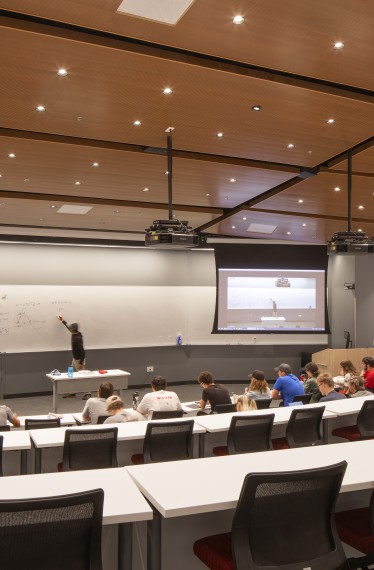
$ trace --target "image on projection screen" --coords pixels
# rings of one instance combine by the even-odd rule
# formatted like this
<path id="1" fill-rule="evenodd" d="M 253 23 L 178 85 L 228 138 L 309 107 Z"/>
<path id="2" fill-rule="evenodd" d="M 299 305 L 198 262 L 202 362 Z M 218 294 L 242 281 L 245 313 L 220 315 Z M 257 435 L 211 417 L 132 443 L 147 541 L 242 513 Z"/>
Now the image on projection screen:
<path id="1" fill-rule="evenodd" d="M 218 269 L 218 332 L 229 332 L 255 331 L 274 332 L 323 332 L 325 328 L 325 270 L 286 270 L 226 269 Z"/>

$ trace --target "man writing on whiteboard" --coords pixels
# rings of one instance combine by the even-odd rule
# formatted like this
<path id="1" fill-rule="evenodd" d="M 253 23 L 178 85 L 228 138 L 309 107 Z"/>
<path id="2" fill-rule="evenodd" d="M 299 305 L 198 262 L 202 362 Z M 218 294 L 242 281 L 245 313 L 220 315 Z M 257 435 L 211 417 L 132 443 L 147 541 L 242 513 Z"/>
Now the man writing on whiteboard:
<path id="1" fill-rule="evenodd" d="M 68 325 L 63 316 L 59 315 L 58 318 L 65 326 L 69 330 L 71 334 L 71 344 L 73 357 L 72 364 L 74 372 L 77 372 L 85 368 L 85 351 L 83 343 L 83 336 L 80 331 L 77 323 L 72 323 Z"/>

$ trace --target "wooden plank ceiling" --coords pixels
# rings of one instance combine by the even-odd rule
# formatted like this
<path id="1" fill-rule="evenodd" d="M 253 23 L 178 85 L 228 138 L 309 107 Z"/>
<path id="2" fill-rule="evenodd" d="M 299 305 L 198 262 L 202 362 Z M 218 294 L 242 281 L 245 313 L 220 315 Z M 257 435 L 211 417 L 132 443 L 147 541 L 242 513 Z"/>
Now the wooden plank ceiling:
<path id="1" fill-rule="evenodd" d="M 57 3 L 44 0 L 0 0 L 0 233 L 75 235 L 80 232 L 100 237 L 104 233 L 123 239 L 143 233 L 153 220 L 168 218 L 167 189 L 166 129 L 173 126 L 173 199 L 175 216 L 207 234 L 235 237 L 324 243 L 333 233 L 347 228 L 347 151 L 353 150 L 353 227 L 374 236 L 374 79 L 371 68 L 374 57 L 374 6 L 371 0 L 361 0 L 359 4 L 346 0 L 283 0 L 281 11 L 278 0 L 241 1 L 239 11 L 236 0 L 195 0 L 175 26 L 117 13 L 120 0 L 66 0 Z M 61 205 L 85 205 L 91 209 L 84 215 L 58 213 Z M 239 13 L 245 20 L 237 26 L 231 20 Z M 345 44 L 341 50 L 333 47 L 338 40 Z M 57 75 L 60 68 L 66 69 L 66 76 Z"/>

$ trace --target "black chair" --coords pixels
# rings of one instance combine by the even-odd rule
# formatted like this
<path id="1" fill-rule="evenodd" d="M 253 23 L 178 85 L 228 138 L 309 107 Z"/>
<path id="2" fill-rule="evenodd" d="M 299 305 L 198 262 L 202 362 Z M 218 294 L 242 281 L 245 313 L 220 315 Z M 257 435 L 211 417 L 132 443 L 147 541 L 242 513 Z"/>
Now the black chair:
<path id="1" fill-rule="evenodd" d="M 297 408 L 293 409 L 287 425 L 285 438 L 279 438 L 272 440 L 273 448 L 277 450 L 299 447 L 311 446 L 323 444 L 323 439 L 321 426 L 322 424 L 322 417 L 326 406 L 317 406 L 313 408 Z"/>
<path id="2" fill-rule="evenodd" d="M 309 404 L 312 396 L 312 394 L 304 394 L 302 395 L 298 395 L 294 396 L 293 400 L 291 401 L 296 402 L 302 402 L 304 405 Z"/>
<path id="3" fill-rule="evenodd" d="M 149 422 L 147 426 L 143 447 L 143 454 L 136 454 L 131 457 L 133 464 L 139 464 L 157 462 L 162 462 L 187 459 L 193 458 L 192 439 L 194 420 L 188 420 L 180 422 Z"/>
<path id="4" fill-rule="evenodd" d="M 0 426 L 0 432 L 3 432 L 10 431 L 10 426 L 8 425 L 3 425 L 5 426 Z"/>
<path id="5" fill-rule="evenodd" d="M 103 504 L 104 494 L 102 489 L 95 490 L 64 496 L 18 500 L 0 501 L 0 541 L 1 562 L 4 568 L 11 567 L 44 570 L 102 570 L 101 553 L 101 539 Z"/>
<path id="6" fill-rule="evenodd" d="M 108 417 L 112 417 L 108 415 L 99 415 L 98 418 L 97 424 L 104 424 L 104 423 Z"/>
<path id="7" fill-rule="evenodd" d="M 233 519 L 231 532 L 199 539 L 193 546 L 194 554 L 210 569 L 259 570 L 263 569 L 292 570 L 310 568 L 314 570 L 335 570 L 347 567 L 345 554 L 337 533 L 333 515 L 342 480 L 348 463 L 344 461 L 335 465 L 310 470 L 290 472 L 250 473 L 245 478 Z"/>
<path id="8" fill-rule="evenodd" d="M 176 410 L 174 411 L 153 411 L 152 414 L 152 420 L 169 419 L 183 417 L 183 410 Z"/>
<path id="9" fill-rule="evenodd" d="M 268 409 L 270 407 L 272 400 L 271 398 L 267 398 L 265 399 L 255 399 L 256 405 L 258 410 L 264 409 Z"/>
<path id="10" fill-rule="evenodd" d="M 25 429 L 28 430 L 55 428 L 61 427 L 61 421 L 59 418 L 45 419 L 38 419 L 26 418 L 25 421 Z"/>
<path id="11" fill-rule="evenodd" d="M 117 467 L 117 443 L 118 427 L 111 427 L 97 430 L 89 429 L 66 429 L 63 451 L 63 459 L 62 464 L 59 464 L 58 469 L 64 471 L 94 469 Z"/>
<path id="12" fill-rule="evenodd" d="M 374 438 L 374 400 L 365 400 L 357 417 L 357 425 L 345 426 L 332 430 L 332 434 L 334 435 L 350 441 L 358 441 L 362 439 L 370 439 Z"/>
<path id="13" fill-rule="evenodd" d="M 220 414 L 223 413 L 232 413 L 237 411 L 236 408 L 236 404 L 217 404 L 214 408 L 214 413 Z"/>
<path id="14" fill-rule="evenodd" d="M 274 414 L 254 415 L 246 415 L 242 414 L 237 416 L 232 416 L 227 438 L 227 446 L 218 446 L 213 448 L 213 454 L 217 456 L 264 451 L 272 449 L 271 435 L 274 419 Z"/>

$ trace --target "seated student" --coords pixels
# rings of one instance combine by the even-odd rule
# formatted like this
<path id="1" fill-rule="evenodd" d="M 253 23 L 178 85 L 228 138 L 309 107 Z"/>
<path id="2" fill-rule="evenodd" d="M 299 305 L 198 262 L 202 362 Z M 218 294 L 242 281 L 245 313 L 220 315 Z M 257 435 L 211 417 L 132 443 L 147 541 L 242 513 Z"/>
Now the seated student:
<path id="1" fill-rule="evenodd" d="M 365 388 L 373 392 L 374 392 L 374 358 L 370 357 L 365 357 L 362 359 L 363 369 L 361 375 L 365 380 Z"/>
<path id="2" fill-rule="evenodd" d="M 278 372 L 278 378 L 273 387 L 271 394 L 272 399 L 278 399 L 282 398 L 286 408 L 293 400 L 294 396 L 304 394 L 304 389 L 303 385 L 297 377 L 292 374 L 292 370 L 289 364 L 283 363 L 274 370 Z"/>
<path id="3" fill-rule="evenodd" d="M 349 379 L 348 383 L 348 387 L 346 388 L 345 393 L 348 398 L 368 396 L 372 396 L 374 394 L 364 388 L 365 380 L 357 376 Z"/>
<path id="4" fill-rule="evenodd" d="M 244 394 L 240 396 L 239 395 L 236 405 L 237 412 L 243 412 L 248 411 L 255 410 L 258 408 L 254 399 L 249 399 L 246 394 Z"/>
<path id="5" fill-rule="evenodd" d="M 11 422 L 15 427 L 20 427 L 20 421 L 18 418 L 17 414 L 12 411 L 8 406 L 4 405 L 0 405 L 0 426 L 5 426 L 7 425 L 7 421 Z"/>
<path id="6" fill-rule="evenodd" d="M 305 394 L 311 394 L 311 398 L 310 403 L 316 403 L 320 401 L 321 395 L 320 391 L 318 386 L 317 379 L 319 375 L 318 365 L 314 362 L 310 362 L 305 365 L 305 369 L 307 376 L 307 378 L 304 383 L 304 390 Z"/>
<path id="7" fill-rule="evenodd" d="M 82 413 L 83 420 L 86 422 L 91 422 L 91 424 L 97 424 L 99 415 L 107 415 L 107 404 L 106 400 L 113 394 L 113 385 L 109 382 L 103 382 L 99 387 L 98 392 L 98 396 L 89 398 L 86 402 L 85 406 Z"/>
<path id="8" fill-rule="evenodd" d="M 107 412 L 110 417 L 105 420 L 104 424 L 122 423 L 136 421 L 144 421 L 144 418 L 141 414 L 134 410 L 124 410 L 124 403 L 118 396 L 114 395 L 107 399 Z"/>
<path id="9" fill-rule="evenodd" d="M 177 411 L 182 409 L 181 403 L 176 393 L 171 391 L 166 391 L 167 381 L 161 376 L 157 376 L 152 379 L 151 384 L 152 392 L 144 395 L 136 410 L 147 419 L 151 419 L 153 411 Z"/>
<path id="10" fill-rule="evenodd" d="M 252 374 L 248 376 L 251 378 L 248 390 L 246 393 L 247 397 L 251 399 L 271 399 L 271 392 L 267 382 L 265 376 L 264 372 L 260 370 L 254 370 Z"/>
<path id="11" fill-rule="evenodd" d="M 334 386 L 334 381 L 332 377 L 329 373 L 323 373 L 318 376 L 317 382 L 322 396 L 319 403 L 336 400 L 346 399 L 345 395 L 335 391 Z"/>
<path id="12" fill-rule="evenodd" d="M 211 373 L 207 371 L 204 371 L 199 374 L 198 379 L 197 379 L 203 390 L 200 402 L 200 407 L 203 411 L 209 401 L 211 408 L 211 413 L 213 413 L 216 405 L 225 404 L 232 404 L 228 389 L 223 385 L 215 383 Z"/>

